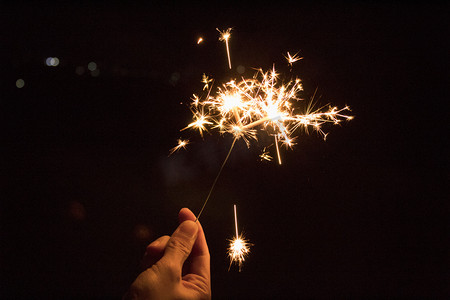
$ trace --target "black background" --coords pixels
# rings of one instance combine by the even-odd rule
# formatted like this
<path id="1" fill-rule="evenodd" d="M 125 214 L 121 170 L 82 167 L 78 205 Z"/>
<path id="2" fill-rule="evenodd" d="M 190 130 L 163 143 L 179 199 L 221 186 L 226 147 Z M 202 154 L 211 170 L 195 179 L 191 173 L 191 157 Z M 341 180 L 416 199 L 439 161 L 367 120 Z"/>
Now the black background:
<path id="1" fill-rule="evenodd" d="M 192 6 L 175 4 L 64 4 L 46 3 L 2 4 L 2 91 L 0 109 L 2 117 L 1 282 L 1 298 L 102 298 L 119 299 L 133 279 L 146 244 L 161 235 L 171 233 L 177 225 L 177 211 L 184 206 L 198 213 L 232 141 L 229 137 L 206 135 L 204 140 L 193 138 L 189 149 L 167 157 L 179 137 L 197 136 L 194 132 L 178 131 L 190 122 L 189 98 L 202 90 L 201 76 L 204 72 L 219 81 L 237 77 L 236 66 L 245 66 L 245 76 L 252 76 L 254 68 L 270 68 L 274 65 L 286 75 L 292 74 L 282 54 L 299 52 L 304 59 L 294 65 L 292 72 L 303 80 L 306 102 L 316 91 L 319 103 L 351 107 L 355 120 L 324 128 L 330 134 L 325 142 L 316 134 L 301 134 L 293 151 L 282 151 L 283 164 L 259 162 L 257 149 L 237 143 L 201 218 L 211 252 L 213 297 L 217 299 L 338 298 L 448 298 L 448 198 L 445 188 L 448 183 L 447 120 L 449 5 L 428 2 L 422 4 L 354 2 L 343 4 L 321 3 L 278 3 L 264 6 L 223 3 Z M 233 206 L 238 205 L 239 226 L 254 245 L 241 273 L 234 266 L 228 272 L 227 241 L 234 233 Z M 218 29 L 233 28 L 230 46 L 233 69 L 228 71 L 224 44 L 218 40 Z M 46 67 L 45 58 L 55 56 L 61 60 L 58 67 Z M 95 61 L 100 72 L 97 77 L 89 75 L 88 62 Z M 21 77 L 25 82 L 23 89 L 16 88 L 15 83 Z M 74 73 L 78 66 L 85 67 L 82 75 Z M 205 42 L 197 46 L 197 37 L 204 36 Z"/>

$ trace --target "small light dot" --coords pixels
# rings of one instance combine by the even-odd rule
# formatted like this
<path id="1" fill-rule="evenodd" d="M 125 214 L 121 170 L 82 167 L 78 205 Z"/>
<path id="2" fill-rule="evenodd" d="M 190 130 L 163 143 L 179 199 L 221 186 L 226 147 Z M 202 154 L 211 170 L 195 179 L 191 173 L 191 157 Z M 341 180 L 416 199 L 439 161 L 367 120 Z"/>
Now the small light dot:
<path id="1" fill-rule="evenodd" d="M 20 79 L 16 80 L 16 87 L 19 88 L 23 88 L 25 84 L 25 81 L 23 79 Z"/>
<path id="2" fill-rule="evenodd" d="M 241 65 L 237 66 L 237 71 L 239 74 L 243 74 L 245 71 L 245 67 Z"/>
<path id="3" fill-rule="evenodd" d="M 91 71 L 93 71 L 97 69 L 97 64 L 94 62 L 89 62 L 88 65 L 88 69 Z"/>

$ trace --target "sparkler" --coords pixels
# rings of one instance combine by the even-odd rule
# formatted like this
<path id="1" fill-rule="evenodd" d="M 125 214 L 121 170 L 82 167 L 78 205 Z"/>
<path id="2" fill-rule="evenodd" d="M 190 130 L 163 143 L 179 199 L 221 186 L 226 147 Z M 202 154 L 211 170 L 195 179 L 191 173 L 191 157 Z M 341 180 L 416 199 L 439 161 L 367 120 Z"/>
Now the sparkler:
<path id="1" fill-rule="evenodd" d="M 237 220 L 236 205 L 234 205 L 235 232 L 236 234 L 234 238 L 230 240 L 229 239 L 230 243 L 228 249 L 228 255 L 230 259 L 230 263 L 229 270 L 232 264 L 234 263 L 238 264 L 239 268 L 239 272 L 241 271 L 242 265 L 250 251 L 250 246 L 251 246 L 241 233 L 241 235 L 238 234 L 238 227 Z"/>
<path id="2" fill-rule="evenodd" d="M 242 77 L 238 80 L 233 79 L 216 87 L 214 91 L 212 86 L 214 81 L 204 74 L 201 81 L 204 85 L 203 91 L 207 91 L 205 96 L 192 95 L 190 109 L 193 115 L 193 121 L 181 130 L 191 129 L 198 130 L 202 138 L 205 132 L 218 131 L 220 135 L 232 135 L 234 139 L 196 219 L 198 220 L 210 198 L 212 192 L 237 140 L 242 139 L 248 147 L 260 140 L 266 141 L 262 135 L 274 140 L 271 144 L 264 146 L 260 159 L 268 161 L 272 160 L 269 149 L 274 146 L 279 165 L 282 164 L 280 149 L 280 144 L 289 149 L 293 148 L 299 130 L 308 133 L 311 128 L 325 139 L 327 135 L 321 128 L 326 124 L 340 124 L 342 120 L 350 120 L 354 117 L 344 114 L 351 109 L 347 106 L 341 108 L 325 106 L 316 109 L 311 101 L 304 109 L 298 105 L 302 100 L 299 94 L 303 91 L 301 80 L 297 78 L 289 80 L 280 80 L 280 75 L 276 70 L 274 65 L 272 69 L 265 71 L 260 69 L 250 78 Z M 233 262 L 238 263 L 240 272 L 245 258 L 248 254 L 250 244 L 238 233 L 236 209 L 236 204 L 234 208 L 236 235 L 230 242 L 228 253 L 230 260 L 230 267 Z M 221 35 L 219 40 L 225 41 L 229 67 L 231 70 L 231 62 L 228 43 L 230 37 L 231 27 L 224 31 L 217 29 Z M 297 54 L 291 55 L 288 51 L 286 57 L 289 67 L 301 59 Z M 186 146 L 190 141 L 178 139 L 178 145 L 170 150 L 171 154 Z"/>
<path id="3" fill-rule="evenodd" d="M 308 132 L 311 127 L 325 139 L 327 134 L 321 128 L 325 123 L 338 124 L 343 120 L 351 120 L 352 116 L 345 115 L 344 111 L 349 111 L 349 107 L 340 108 L 334 107 L 314 109 L 311 103 L 303 110 L 295 105 L 300 102 L 299 92 L 303 91 L 301 80 L 297 78 L 286 83 L 279 83 L 279 75 L 274 67 L 269 71 L 258 70 L 252 78 L 241 78 L 239 82 L 233 79 L 217 88 L 216 93 L 212 95 L 210 89 L 205 99 L 195 95 L 190 107 L 195 119 L 183 129 L 191 128 L 198 130 L 201 136 L 210 130 L 217 130 L 221 135 L 230 134 L 236 139 L 243 139 L 249 148 L 252 142 L 257 142 L 263 134 L 272 138 L 279 164 L 282 164 L 279 144 L 291 149 L 294 145 L 296 137 L 293 135 L 301 129 Z M 271 145 L 266 145 L 264 152 L 267 159 L 267 150 Z"/>
<path id="4" fill-rule="evenodd" d="M 181 130 L 197 129 L 202 137 L 204 132 L 216 130 L 222 135 L 229 134 L 234 135 L 234 140 L 208 195 L 197 217 L 199 218 L 224 167 L 237 140 L 242 139 L 248 147 L 263 135 L 273 138 L 273 144 L 264 146 L 263 152 L 260 156 L 261 160 L 272 160 L 268 149 L 274 145 L 278 163 L 282 164 L 280 149 L 280 144 L 289 149 L 295 145 L 295 133 L 301 130 L 308 132 L 311 127 L 325 139 L 327 135 L 321 128 L 326 123 L 338 124 L 343 120 L 352 120 L 352 116 L 345 115 L 345 112 L 350 110 L 348 106 L 339 109 L 334 107 L 314 109 L 314 105 L 310 102 L 305 109 L 301 109 L 297 104 L 302 100 L 298 94 L 303 90 L 301 80 L 297 78 L 285 82 L 280 80 L 280 75 L 273 66 L 272 70 L 266 71 L 259 69 L 251 79 L 243 77 L 239 80 L 233 79 L 217 87 L 216 91 L 212 94 L 212 86 L 208 85 L 214 81 L 204 74 L 201 81 L 204 85 L 203 90 L 207 89 L 207 94 L 204 98 L 194 94 L 191 102 L 190 109 L 193 115 L 193 121 Z M 216 28 L 221 35 L 219 39 L 226 42 L 229 65 L 231 67 L 228 44 L 231 28 L 221 31 Z M 301 59 L 297 53 L 293 55 L 287 52 L 286 60 L 290 66 Z M 179 140 L 178 145 L 171 149 L 171 153 L 185 147 L 186 143 Z"/>
<path id="5" fill-rule="evenodd" d="M 325 123 L 338 124 L 343 120 L 352 120 L 352 116 L 345 115 L 345 112 L 350 110 L 348 106 L 342 108 L 332 107 L 315 109 L 311 101 L 303 110 L 296 104 L 301 103 L 299 93 L 304 90 L 300 79 L 295 78 L 286 82 L 280 80 L 280 75 L 273 66 L 272 70 L 264 71 L 260 69 L 250 78 L 243 77 L 239 80 L 233 79 L 217 87 L 214 92 L 209 84 L 214 81 L 204 74 L 201 81 L 204 85 L 203 90 L 207 90 L 207 95 L 203 97 L 193 94 L 190 109 L 193 115 L 193 121 L 181 130 L 194 129 L 198 131 L 203 138 L 204 132 L 216 130 L 222 135 L 229 134 L 235 137 L 227 155 L 204 203 L 197 217 L 199 218 L 224 167 L 237 140 L 242 139 L 248 147 L 265 135 L 273 139 L 273 144 L 265 145 L 263 152 L 260 156 L 261 160 L 273 160 L 268 149 L 274 146 L 278 162 L 282 164 L 280 144 L 289 149 L 294 147 L 297 136 L 293 135 L 302 130 L 308 133 L 310 128 L 314 130 L 325 139 L 327 135 L 321 128 Z M 231 27 L 223 31 L 218 30 L 221 35 L 219 39 L 226 42 L 229 65 L 231 69 L 228 43 L 231 33 Z M 287 51 L 286 60 L 290 66 L 301 59 L 296 52 L 293 56 Z M 179 140 L 178 145 L 171 149 L 171 154 L 181 148 L 185 148 L 186 144 Z"/>

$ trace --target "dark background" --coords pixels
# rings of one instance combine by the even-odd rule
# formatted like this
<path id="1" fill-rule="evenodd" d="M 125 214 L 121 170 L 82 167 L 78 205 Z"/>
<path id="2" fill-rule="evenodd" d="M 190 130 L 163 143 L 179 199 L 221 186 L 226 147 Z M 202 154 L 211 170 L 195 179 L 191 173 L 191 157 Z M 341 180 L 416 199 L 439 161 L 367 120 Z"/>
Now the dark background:
<path id="1" fill-rule="evenodd" d="M 316 89 L 319 103 L 351 107 L 355 120 L 324 128 L 330 134 L 325 142 L 316 134 L 301 134 L 293 151 L 282 151 L 284 164 L 259 162 L 257 148 L 247 149 L 242 141 L 236 145 L 201 218 L 211 252 L 213 296 L 217 299 L 339 298 L 449 298 L 448 197 L 444 191 L 448 184 L 448 114 L 446 107 L 449 78 L 449 5 L 427 2 L 422 4 L 355 2 L 340 5 L 324 2 L 253 6 L 212 3 L 195 6 L 169 4 L 61 4 L 45 3 L 1 4 L 2 91 L 0 102 L 1 124 L 1 299 L 27 299 L 100 298 L 119 299 L 137 274 L 140 257 L 149 241 L 175 230 L 178 210 L 185 206 L 198 213 L 232 141 L 229 137 L 206 135 L 204 141 L 195 137 L 188 150 L 167 157 L 179 137 L 197 136 L 194 132 L 178 131 L 190 121 L 189 98 L 202 90 L 201 75 L 206 73 L 220 82 L 239 76 L 235 68 L 242 64 L 246 77 L 254 74 L 252 68 L 271 68 L 273 64 L 286 75 L 291 75 L 282 54 L 299 52 L 304 59 L 294 65 L 292 72 L 304 80 L 304 99 L 310 99 Z M 227 239 L 234 235 L 233 206 L 238 205 L 239 226 L 254 245 L 241 273 L 234 266 L 228 272 Z M 228 71 L 224 44 L 218 40 L 217 28 L 233 27 L 230 46 L 233 69 Z M 46 67 L 45 58 L 56 56 L 61 60 L 57 67 Z M 92 76 L 86 66 L 92 61 L 97 62 L 99 76 Z M 26 82 L 24 88 L 16 88 L 15 81 L 20 78 Z M 206 39 L 202 45 L 195 44 L 199 35 Z"/>

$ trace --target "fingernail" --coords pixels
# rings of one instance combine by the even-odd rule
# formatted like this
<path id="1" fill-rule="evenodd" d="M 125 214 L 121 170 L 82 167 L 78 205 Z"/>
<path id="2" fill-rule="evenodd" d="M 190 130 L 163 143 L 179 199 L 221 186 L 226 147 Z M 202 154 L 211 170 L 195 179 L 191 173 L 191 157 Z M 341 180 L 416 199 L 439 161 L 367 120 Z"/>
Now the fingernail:
<path id="1" fill-rule="evenodd" d="M 195 236 L 198 230 L 198 227 L 196 223 L 188 220 L 188 221 L 183 222 L 179 227 L 180 232 L 182 232 L 187 236 L 191 238 Z"/>
<path id="2" fill-rule="evenodd" d="M 154 251 L 154 249 L 158 247 L 160 243 L 160 241 L 156 240 L 155 240 L 146 247 L 146 253 Z"/>
<path id="3" fill-rule="evenodd" d="M 152 242 L 149 246 L 156 247 L 160 245 L 158 244 L 162 243 L 158 240 L 156 240 Z"/>

